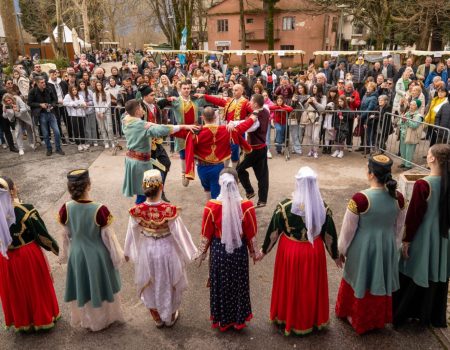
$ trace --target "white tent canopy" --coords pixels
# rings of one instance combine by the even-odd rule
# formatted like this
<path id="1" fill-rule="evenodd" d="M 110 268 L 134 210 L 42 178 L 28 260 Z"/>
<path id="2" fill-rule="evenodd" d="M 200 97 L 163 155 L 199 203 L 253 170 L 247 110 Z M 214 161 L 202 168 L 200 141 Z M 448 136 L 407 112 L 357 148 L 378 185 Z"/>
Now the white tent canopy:
<path id="1" fill-rule="evenodd" d="M 72 30 L 68 28 L 64 23 L 63 25 L 63 42 L 66 43 L 73 43 L 73 41 Z M 78 38 L 77 37 L 78 42 L 82 49 L 83 48 L 90 48 L 92 44 L 86 43 L 82 39 Z M 56 40 L 58 37 L 58 30 L 56 26 L 54 30 L 53 29 L 53 34 Z M 42 42 L 46 43 L 50 43 L 50 39 L 49 37 Z"/>

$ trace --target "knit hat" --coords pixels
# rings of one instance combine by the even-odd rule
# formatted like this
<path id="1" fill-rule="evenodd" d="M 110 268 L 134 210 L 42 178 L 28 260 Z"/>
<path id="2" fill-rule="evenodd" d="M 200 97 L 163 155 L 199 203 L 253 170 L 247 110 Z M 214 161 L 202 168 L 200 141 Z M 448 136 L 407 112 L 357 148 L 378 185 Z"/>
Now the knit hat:
<path id="1" fill-rule="evenodd" d="M 417 108 L 420 108 L 422 104 L 421 100 L 417 99 L 413 100 L 416 102 Z"/>

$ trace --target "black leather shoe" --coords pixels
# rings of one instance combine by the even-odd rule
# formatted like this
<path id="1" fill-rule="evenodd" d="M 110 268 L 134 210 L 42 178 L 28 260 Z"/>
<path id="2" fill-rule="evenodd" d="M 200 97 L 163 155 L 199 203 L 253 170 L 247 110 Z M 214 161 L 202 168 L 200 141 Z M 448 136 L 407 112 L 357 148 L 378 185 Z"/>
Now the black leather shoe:
<path id="1" fill-rule="evenodd" d="M 56 150 L 56 153 L 60 155 L 65 155 L 65 152 L 60 149 L 61 150 Z"/>
<path id="2" fill-rule="evenodd" d="M 19 153 L 19 151 L 16 147 L 12 147 L 11 146 L 10 151 L 15 153 Z"/>
<path id="3" fill-rule="evenodd" d="M 47 156 L 51 156 L 52 154 L 52 150 L 47 150 L 46 154 Z"/>

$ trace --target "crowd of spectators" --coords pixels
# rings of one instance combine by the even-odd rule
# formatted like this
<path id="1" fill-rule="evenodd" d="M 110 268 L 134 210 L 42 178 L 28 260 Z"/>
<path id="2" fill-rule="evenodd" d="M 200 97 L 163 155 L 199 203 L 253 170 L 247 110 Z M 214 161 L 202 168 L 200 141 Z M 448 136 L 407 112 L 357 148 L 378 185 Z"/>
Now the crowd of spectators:
<path id="1" fill-rule="evenodd" d="M 426 57 L 425 62 L 416 66 L 410 57 L 401 65 L 396 66 L 392 57 L 385 57 L 375 62 L 368 62 L 360 54 L 352 64 L 345 59 L 326 60 L 319 66 L 312 63 L 304 70 L 295 70 L 278 62 L 273 67 L 254 59 L 244 68 L 221 63 L 213 56 L 206 60 L 195 59 L 185 64 L 178 58 L 156 60 L 140 51 L 121 52 L 113 49 L 92 54 L 80 54 L 66 70 L 51 70 L 46 73 L 39 62 L 22 57 L 18 59 L 11 76 L 4 77 L 1 89 L 0 142 L 14 152 L 24 153 L 24 137 L 32 149 L 40 142 L 46 144 L 48 156 L 52 154 L 54 146 L 56 153 L 65 154 L 61 146 L 75 143 L 81 153 L 92 147 L 114 147 L 115 140 L 121 136 L 120 109 L 129 99 L 139 98 L 139 88 L 144 85 L 152 87 L 158 99 L 177 95 L 182 81 L 190 81 L 193 99 L 195 93 L 217 95 L 225 99 L 231 97 L 233 85 L 240 84 L 247 99 L 257 92 L 265 97 L 266 107 L 272 111 L 272 126 L 275 131 L 275 138 L 269 142 L 274 143 L 276 152 L 282 154 L 285 141 L 288 113 L 291 117 L 289 128 L 291 152 L 302 154 L 307 147 L 306 155 L 318 159 L 319 151 L 341 159 L 346 151 L 371 152 L 379 139 L 382 145 L 393 132 L 397 131 L 403 158 L 411 159 L 417 137 L 411 139 L 412 130 L 422 122 L 449 128 L 450 124 L 450 109 L 448 105 L 448 92 L 450 72 L 450 60 L 433 62 L 432 57 Z M 431 144 L 443 141 L 430 127 L 426 135 Z M 99 66 L 104 61 L 117 62 L 107 71 Z M 359 136 L 361 144 L 353 146 L 354 136 Z M 388 112 L 398 116 L 385 121 Z M 401 166 L 409 168 L 411 163 L 407 161 Z"/>

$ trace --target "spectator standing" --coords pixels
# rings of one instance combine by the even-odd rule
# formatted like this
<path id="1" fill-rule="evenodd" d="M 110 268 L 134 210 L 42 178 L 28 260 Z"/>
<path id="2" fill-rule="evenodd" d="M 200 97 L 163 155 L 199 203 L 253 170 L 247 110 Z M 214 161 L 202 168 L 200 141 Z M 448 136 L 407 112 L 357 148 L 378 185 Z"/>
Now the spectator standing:
<path id="1" fill-rule="evenodd" d="M 427 79 L 428 75 L 436 69 L 436 67 L 432 62 L 432 57 L 428 56 L 427 56 L 425 60 L 425 63 L 418 66 L 416 73 L 416 77 L 420 80 L 424 82 Z"/>
<path id="2" fill-rule="evenodd" d="M 72 127 L 68 122 L 65 108 L 63 105 L 63 101 L 68 92 L 68 85 L 65 81 L 58 78 L 56 70 L 52 69 L 48 71 L 50 75 L 48 82 L 48 86 L 52 89 L 54 93 L 57 97 L 57 104 L 54 109 L 54 113 L 56 117 L 58 126 L 60 133 L 61 137 L 61 141 L 63 145 L 67 145 L 67 141 L 63 132 L 61 120 L 64 120 L 67 129 L 69 140 L 73 138 L 72 131 Z"/>
<path id="3" fill-rule="evenodd" d="M 434 78 L 438 76 L 439 76 L 446 86 L 447 84 L 448 78 L 447 74 L 447 70 L 443 63 L 439 62 L 436 67 L 436 70 L 435 70 L 428 75 L 426 80 L 424 84 L 426 89 L 427 88 L 432 84 Z"/>
<path id="4" fill-rule="evenodd" d="M 86 117 L 84 120 L 85 133 L 86 139 L 86 143 L 84 147 L 87 150 L 91 146 L 98 146 L 97 139 L 98 139 L 96 121 L 96 109 L 94 109 L 94 92 L 90 89 L 89 89 L 84 81 L 80 81 L 78 86 L 79 94 L 82 95 L 86 105 L 85 109 L 85 113 Z M 95 83 L 95 87 L 99 84 L 103 84 L 97 80 Z"/>
<path id="5" fill-rule="evenodd" d="M 47 156 L 52 156 L 52 146 L 50 140 L 49 129 L 51 128 L 54 134 L 56 154 L 65 155 L 61 148 L 60 134 L 56 118 L 53 112 L 53 110 L 57 104 L 57 98 L 52 89 L 47 86 L 45 79 L 41 76 L 36 78 L 36 86 L 32 89 L 30 91 L 28 98 L 28 103 L 31 109 L 32 117 L 38 117 L 42 135 L 45 141 L 47 149 Z"/>
<path id="6" fill-rule="evenodd" d="M 330 66 L 330 65 L 329 61 L 324 61 L 323 66 L 319 71 L 325 75 L 326 79 L 327 82 L 332 83 L 333 81 L 333 70 Z"/>
<path id="7" fill-rule="evenodd" d="M 112 149 L 114 147 L 113 136 L 113 129 L 111 113 L 111 95 L 106 93 L 101 83 L 97 82 L 93 100 L 95 109 L 95 115 L 99 128 L 101 136 L 103 140 L 105 149 L 108 149 L 111 144 Z"/>
<path id="8" fill-rule="evenodd" d="M 80 94 L 77 87 L 70 87 L 68 93 L 65 97 L 63 103 L 66 108 L 68 116 L 69 121 L 72 125 L 75 142 L 78 146 L 78 151 L 81 152 L 88 149 L 88 146 L 86 145 L 85 132 L 85 126 L 84 128 L 86 114 L 85 110 L 87 105 L 82 94 Z"/>
<path id="9" fill-rule="evenodd" d="M 352 66 L 350 70 L 351 75 L 353 80 L 354 88 L 359 91 L 364 85 L 364 83 L 368 75 L 368 68 L 366 64 L 365 63 L 363 55 L 359 55 L 358 58 Z"/>

